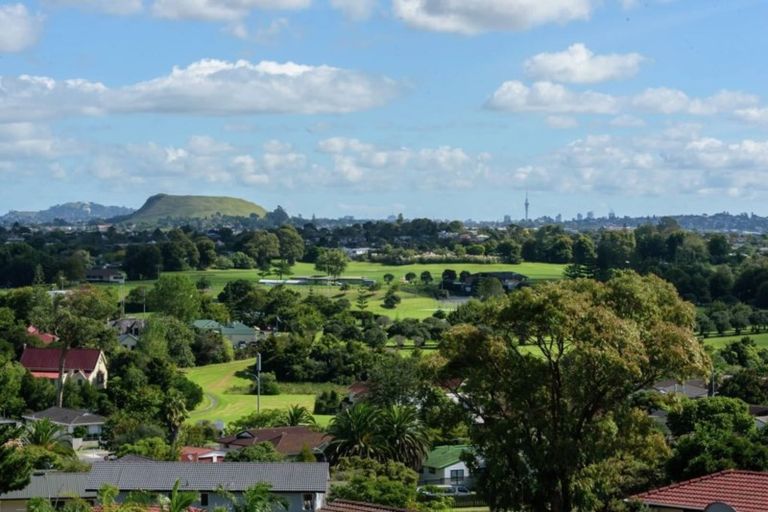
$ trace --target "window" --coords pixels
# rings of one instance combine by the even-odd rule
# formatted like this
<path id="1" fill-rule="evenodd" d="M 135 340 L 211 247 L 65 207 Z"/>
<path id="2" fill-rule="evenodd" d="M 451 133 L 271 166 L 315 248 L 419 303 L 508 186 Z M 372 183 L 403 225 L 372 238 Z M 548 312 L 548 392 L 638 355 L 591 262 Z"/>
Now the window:
<path id="1" fill-rule="evenodd" d="M 209 502 L 209 498 L 208 493 L 201 493 L 200 496 L 200 502 L 201 506 L 205 507 L 208 506 Z"/>
<path id="2" fill-rule="evenodd" d="M 430 474 L 435 474 L 436 472 L 436 468 L 432 467 L 429 467 L 428 469 Z"/>
<path id="3" fill-rule="evenodd" d="M 463 483 L 464 477 L 464 472 L 463 468 L 458 470 L 451 470 L 450 472 L 450 476 L 451 484 L 456 485 Z"/>
<path id="4" fill-rule="evenodd" d="M 310 511 L 314 510 L 314 503 L 313 494 L 309 493 L 307 493 L 303 495 L 303 508 L 301 508 L 305 511 Z"/>

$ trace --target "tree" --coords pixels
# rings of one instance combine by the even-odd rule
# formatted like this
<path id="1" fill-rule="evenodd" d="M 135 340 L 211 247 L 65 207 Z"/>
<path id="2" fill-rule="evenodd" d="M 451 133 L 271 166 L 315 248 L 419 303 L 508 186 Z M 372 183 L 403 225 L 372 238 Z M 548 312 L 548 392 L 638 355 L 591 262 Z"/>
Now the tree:
<path id="1" fill-rule="evenodd" d="M 246 254 L 255 260 L 258 267 L 269 267 L 271 260 L 280 256 L 280 243 L 278 238 L 275 234 L 264 231 L 258 231 L 253 233 L 244 245 Z"/>
<path id="2" fill-rule="evenodd" d="M 343 273 L 347 266 L 349 260 L 345 252 L 339 249 L 321 249 L 314 267 L 319 271 L 324 272 L 335 280 Z"/>
<path id="3" fill-rule="evenodd" d="M 331 488 L 331 493 L 334 499 L 343 499 L 361 502 L 381 504 L 385 506 L 402 508 L 411 510 L 416 509 L 416 485 L 418 476 L 416 472 L 399 463 L 393 462 L 381 463 L 374 460 L 357 457 L 342 458 L 334 468 L 333 480 L 339 483 Z"/>
<path id="4" fill-rule="evenodd" d="M 293 404 L 284 412 L 284 424 L 287 426 L 314 425 L 316 424 L 315 420 L 311 412 L 305 407 L 297 404 Z"/>
<path id="5" fill-rule="evenodd" d="M 69 436 L 64 429 L 46 418 L 29 423 L 22 439 L 25 449 L 30 455 L 35 469 L 50 469 L 61 465 L 63 459 L 74 457 L 74 451 L 69 441 Z"/>
<path id="6" fill-rule="evenodd" d="M 356 404 L 352 407 L 345 409 L 332 419 L 328 428 L 328 433 L 333 439 L 325 450 L 326 455 L 333 464 L 343 457 L 356 456 L 366 458 L 378 458 L 387 450 L 378 434 L 381 415 L 378 409 L 362 402 Z"/>
<path id="7" fill-rule="evenodd" d="M 178 319 L 184 322 L 190 322 L 198 317 L 201 304 L 201 297 L 193 281 L 184 275 L 170 274 L 163 274 L 156 282 L 149 293 L 148 300 L 153 310 Z"/>
<path id="8" fill-rule="evenodd" d="M 288 506 L 287 501 L 283 498 L 271 494 L 271 485 L 267 483 L 262 482 L 246 489 L 239 498 L 222 488 L 218 492 L 230 501 L 233 512 L 277 512 L 281 510 L 287 510 Z"/>
<path id="9" fill-rule="evenodd" d="M 725 380 L 718 390 L 719 394 L 722 396 L 740 399 L 749 404 L 768 404 L 768 389 L 766 385 L 764 377 L 752 368 L 744 368 Z"/>
<path id="10" fill-rule="evenodd" d="M 404 275 L 405 280 L 409 283 L 412 283 L 416 278 L 416 274 L 413 272 L 409 272 Z"/>
<path id="11" fill-rule="evenodd" d="M 290 264 L 286 261 L 281 260 L 273 266 L 273 272 L 278 275 L 278 279 L 282 280 L 284 276 L 288 277 L 293 274 Z"/>
<path id="12" fill-rule="evenodd" d="M 304 241 L 294 227 L 289 225 L 282 225 L 277 231 L 277 235 L 279 242 L 279 254 L 281 259 L 290 265 L 294 265 L 296 261 L 301 259 L 304 255 L 305 249 Z"/>
<path id="13" fill-rule="evenodd" d="M 360 311 L 364 311 L 368 306 L 368 293 L 366 289 L 359 286 L 357 295 L 356 304 Z"/>
<path id="14" fill-rule="evenodd" d="M 389 285 L 395 278 L 395 276 L 394 275 L 390 273 L 387 273 L 383 275 L 383 279 L 385 283 L 385 284 Z"/>
<path id="15" fill-rule="evenodd" d="M 32 468 L 30 461 L 22 449 L 22 444 L 21 440 L 24 433 L 23 428 L 10 424 L 0 425 L 0 494 L 4 494 L 11 491 L 21 489 L 28 485 Z"/>
<path id="16" fill-rule="evenodd" d="M 171 493 L 163 507 L 166 512 L 186 512 L 190 506 L 199 499 L 199 495 L 195 492 L 187 491 L 179 491 L 180 484 L 180 480 L 177 479 L 174 484 Z"/>
<path id="17" fill-rule="evenodd" d="M 189 416 L 184 396 L 177 389 L 171 389 L 166 396 L 163 405 L 163 414 L 166 426 L 170 433 L 170 438 L 172 445 L 176 441 L 180 428 Z"/>
<path id="18" fill-rule="evenodd" d="M 487 300 L 496 297 L 503 296 L 505 292 L 501 282 L 498 278 L 492 277 L 482 277 L 479 281 L 477 291 L 479 297 L 483 300 Z"/>
<path id="19" fill-rule="evenodd" d="M 425 285 L 429 285 L 433 280 L 433 278 L 431 274 L 427 269 L 420 274 L 420 278 L 421 282 Z"/>
<path id="20" fill-rule="evenodd" d="M 626 417 L 630 396 L 664 376 L 680 378 L 709 372 L 708 356 L 692 331 L 695 315 L 693 307 L 680 299 L 674 287 L 654 276 L 641 277 L 631 272 L 620 272 L 604 283 L 588 280 L 561 281 L 524 289 L 505 298 L 502 303 L 484 306 L 484 326 L 458 325 L 447 335 L 441 350 L 448 361 L 444 376 L 464 378 L 459 398 L 472 416 L 469 436 L 486 464 L 478 484 L 492 509 L 525 508 L 558 512 L 573 510 L 595 482 L 583 482 L 580 477 L 586 469 L 607 461 L 615 451 L 602 449 L 617 429 L 618 418 Z M 540 355 L 521 349 L 521 340 L 536 347 Z M 641 448 L 627 448 L 628 455 Z"/>
<path id="21" fill-rule="evenodd" d="M 217 258 L 216 247 L 213 241 L 209 238 L 205 236 L 202 236 L 196 239 L 195 243 L 199 256 L 198 269 L 206 269 L 214 265 Z"/>
<path id="22" fill-rule="evenodd" d="M 415 408 L 406 406 L 391 406 L 383 410 L 381 417 L 381 422 L 378 432 L 383 444 L 388 450 L 387 459 L 402 463 L 413 469 L 420 467 L 430 447 L 430 441 L 426 426 L 419 418 Z"/>
<path id="23" fill-rule="evenodd" d="M 226 462 L 280 462 L 285 458 L 277 451 L 272 443 L 267 441 L 254 444 L 238 450 L 233 450 L 228 452 L 225 458 Z"/>

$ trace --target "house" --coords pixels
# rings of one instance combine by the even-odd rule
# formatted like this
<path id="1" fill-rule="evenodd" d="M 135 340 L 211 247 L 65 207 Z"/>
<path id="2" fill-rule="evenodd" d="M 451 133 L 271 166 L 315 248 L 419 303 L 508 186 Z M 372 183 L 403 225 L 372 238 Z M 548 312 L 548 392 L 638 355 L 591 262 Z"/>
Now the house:
<path id="1" fill-rule="evenodd" d="M 121 270 L 106 268 L 91 268 L 86 271 L 86 281 L 93 283 L 110 283 L 125 284 L 126 276 Z"/>
<path id="2" fill-rule="evenodd" d="M 684 395 L 688 398 L 695 399 L 710 396 L 709 385 L 707 380 L 695 379 L 679 382 L 673 379 L 668 379 L 657 382 L 653 385 L 653 389 L 662 394 L 669 394 L 676 393 Z"/>
<path id="3" fill-rule="evenodd" d="M 28 502 L 31 498 L 42 497 L 48 498 L 56 510 L 75 499 L 80 498 L 91 504 L 96 500 L 96 491 L 86 491 L 85 488 L 89 473 L 38 472 L 32 475 L 29 483 L 25 488 L 0 495 L 0 512 L 26 512 Z"/>
<path id="4" fill-rule="evenodd" d="M 84 445 L 97 445 L 101 438 L 106 418 L 83 410 L 69 409 L 57 407 L 51 407 L 45 410 L 22 416 L 25 421 L 32 422 L 47 419 L 56 424 L 64 428 L 71 437 L 73 446 L 76 449 Z"/>
<path id="5" fill-rule="evenodd" d="M 120 346 L 127 350 L 134 350 L 139 342 L 139 338 L 132 334 L 122 334 L 118 336 L 118 342 Z"/>
<path id="6" fill-rule="evenodd" d="M 226 450 L 242 448 L 263 442 L 270 442 L 280 454 L 288 458 L 298 457 L 306 445 L 317 456 L 322 456 L 324 450 L 332 438 L 325 433 L 316 431 L 306 426 L 287 426 L 259 429 L 243 430 L 232 436 L 222 437 L 217 441 L 222 449 Z"/>
<path id="7" fill-rule="evenodd" d="M 462 459 L 463 455 L 467 452 L 473 452 L 472 447 L 467 445 L 447 445 L 435 447 L 428 455 L 422 466 L 419 481 L 420 485 L 456 485 L 471 486 L 473 482 L 473 478 L 467 465 Z"/>
<path id="8" fill-rule="evenodd" d="M 479 272 L 468 276 L 460 285 L 461 291 L 466 294 L 470 295 L 475 294 L 482 279 L 494 278 L 499 280 L 504 290 L 511 291 L 523 286 L 527 285 L 528 277 L 519 273 L 511 272 Z"/>
<path id="9" fill-rule="evenodd" d="M 656 489 L 630 497 L 628 501 L 643 503 L 650 512 L 764 512 L 768 510 L 768 472 L 759 472 L 736 470 L 727 470 Z"/>
<path id="10" fill-rule="evenodd" d="M 27 326 L 26 332 L 28 335 L 36 338 L 41 341 L 45 345 L 49 345 L 59 340 L 59 337 L 53 334 L 43 332 L 33 325 Z"/>
<path id="11" fill-rule="evenodd" d="M 111 326 L 117 330 L 118 336 L 126 334 L 129 334 L 138 338 L 146 327 L 146 319 L 128 318 L 123 318 L 121 319 L 112 321 Z"/>
<path id="12" fill-rule="evenodd" d="M 352 405 L 364 399 L 370 392 L 370 385 L 366 382 L 359 381 L 354 383 L 347 388 L 347 397 L 344 401 Z"/>
<path id="13" fill-rule="evenodd" d="M 179 461 L 186 462 L 215 463 L 223 462 L 226 455 L 226 451 L 197 447 L 185 446 L 180 449 Z"/>
<path id="14" fill-rule="evenodd" d="M 355 501 L 349 500 L 337 499 L 323 506 L 320 512 L 409 512 L 409 510 L 376 504 Z"/>
<path id="15" fill-rule="evenodd" d="M 244 348 L 250 345 L 255 344 L 264 339 L 267 335 L 259 329 L 247 326 L 241 322 L 236 321 L 228 324 L 221 324 L 215 320 L 205 319 L 193 321 L 192 326 L 196 329 L 203 331 L 213 331 L 217 332 L 230 341 L 235 348 Z"/>
<path id="16" fill-rule="evenodd" d="M 82 382 L 86 381 L 100 389 L 105 389 L 107 385 L 108 375 L 106 359 L 103 352 L 99 349 L 83 348 L 72 348 L 67 351 L 64 366 L 64 381 L 71 379 Z M 59 365 L 62 352 L 59 348 L 43 348 L 25 347 L 19 362 L 36 377 L 57 380 L 59 375 Z"/>
<path id="17" fill-rule="evenodd" d="M 259 483 L 269 483 L 273 494 L 284 499 L 287 506 L 284 512 L 315 512 L 323 507 L 328 490 L 329 468 L 327 463 L 246 463 L 226 462 L 215 464 L 192 464 L 185 462 L 131 462 L 111 461 L 93 463 L 85 489 L 92 492 L 107 483 L 117 487 L 119 491 L 116 501 L 121 504 L 131 492 L 140 491 L 169 495 L 176 481 L 180 482 L 180 490 L 193 491 L 201 495 L 193 507 L 209 510 L 228 505 L 227 500 L 217 492 L 224 489 L 237 498 L 247 489 Z"/>

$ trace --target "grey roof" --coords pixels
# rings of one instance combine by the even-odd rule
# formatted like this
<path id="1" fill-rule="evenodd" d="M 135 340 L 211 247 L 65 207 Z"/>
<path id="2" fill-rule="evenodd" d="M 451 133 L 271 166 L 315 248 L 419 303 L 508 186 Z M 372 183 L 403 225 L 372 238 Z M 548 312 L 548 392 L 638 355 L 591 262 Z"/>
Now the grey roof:
<path id="1" fill-rule="evenodd" d="M 49 419 L 53 422 L 64 425 L 94 425 L 103 424 L 107 421 L 105 417 L 82 410 L 70 409 L 55 407 L 51 407 L 45 410 L 23 416 L 24 419 L 32 420 Z"/>
<path id="2" fill-rule="evenodd" d="M 96 491 L 86 491 L 86 483 L 90 473 L 68 473 L 50 472 L 41 474 L 33 474 L 29 485 L 23 489 L 9 492 L 4 494 L 0 494 L 0 501 L 9 500 L 24 500 L 35 497 L 66 498 L 80 497 L 83 498 L 96 498 Z"/>
<path id="3" fill-rule="evenodd" d="M 192 464 L 185 462 L 98 462 L 93 464 L 87 484 L 87 489 L 99 489 L 105 482 L 116 486 L 122 491 L 142 490 L 151 491 L 170 491 L 177 479 L 181 482 L 181 489 L 200 491 L 215 491 L 221 487 L 233 492 L 243 491 L 257 483 L 264 482 L 271 484 L 272 492 L 327 492 L 329 476 L 329 467 L 327 463 L 249 463 L 227 462 L 212 464 Z"/>

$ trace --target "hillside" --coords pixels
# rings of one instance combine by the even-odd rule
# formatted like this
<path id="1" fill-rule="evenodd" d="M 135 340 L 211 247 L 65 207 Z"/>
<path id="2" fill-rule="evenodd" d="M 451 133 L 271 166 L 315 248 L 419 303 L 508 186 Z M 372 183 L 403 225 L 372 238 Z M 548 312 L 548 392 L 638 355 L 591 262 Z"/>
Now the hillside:
<path id="1" fill-rule="evenodd" d="M 130 208 L 118 206 L 107 206 L 90 202 L 72 202 L 57 205 L 41 211 L 17 211 L 13 210 L 0 217 L 0 224 L 10 224 L 16 222 L 27 224 L 41 224 L 53 222 L 57 219 L 73 223 L 86 222 L 98 219 L 108 219 L 118 216 L 131 214 L 134 210 Z"/>
<path id="2" fill-rule="evenodd" d="M 124 222 L 137 223 L 151 223 L 166 219 L 173 219 L 190 218 L 201 219 L 219 216 L 247 217 L 253 214 L 263 218 L 267 211 L 261 206 L 239 198 L 207 196 L 182 196 L 158 194 L 149 198 L 141 208 L 124 219 Z"/>

